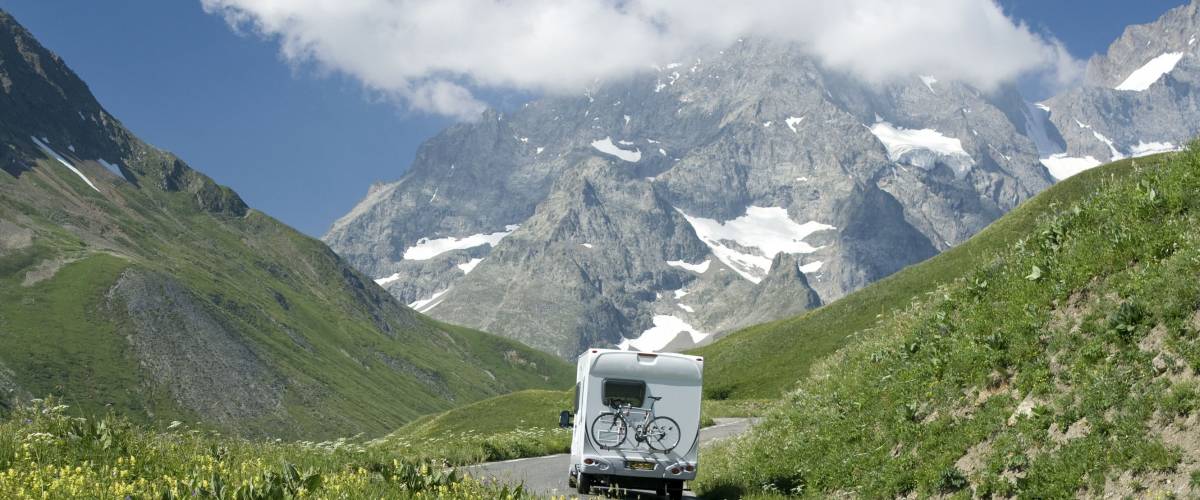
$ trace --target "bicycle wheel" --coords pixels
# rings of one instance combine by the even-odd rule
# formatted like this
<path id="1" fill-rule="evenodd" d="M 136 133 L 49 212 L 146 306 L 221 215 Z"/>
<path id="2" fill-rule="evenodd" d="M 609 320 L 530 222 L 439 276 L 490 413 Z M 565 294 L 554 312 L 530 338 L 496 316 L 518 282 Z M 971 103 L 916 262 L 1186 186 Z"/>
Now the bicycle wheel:
<path id="1" fill-rule="evenodd" d="M 618 447 L 625 441 L 628 431 L 628 424 L 622 416 L 616 413 L 610 412 L 606 412 L 599 415 L 594 421 L 591 429 L 593 442 L 594 442 L 603 449 L 610 449 Z"/>
<path id="2" fill-rule="evenodd" d="M 646 426 L 645 437 L 647 445 L 653 450 L 661 452 L 669 452 L 679 444 L 681 436 L 679 425 L 671 417 L 660 416 L 655 418 Z"/>

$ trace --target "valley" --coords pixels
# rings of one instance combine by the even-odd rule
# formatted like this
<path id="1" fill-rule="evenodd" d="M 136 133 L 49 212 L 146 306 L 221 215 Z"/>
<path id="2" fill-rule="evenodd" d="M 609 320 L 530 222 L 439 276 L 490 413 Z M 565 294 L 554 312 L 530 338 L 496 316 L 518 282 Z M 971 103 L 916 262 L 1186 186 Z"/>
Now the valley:
<path id="1" fill-rule="evenodd" d="M 701 456 L 687 495 L 699 498 L 1186 498 L 1200 494 L 1200 201 L 1200 0 L 1192 0 L 1126 30 L 1049 98 L 1028 99 L 1023 81 L 986 85 L 929 73 L 875 81 L 829 62 L 798 41 L 766 31 L 577 89 L 521 94 L 432 135 L 391 181 L 379 182 L 320 238 L 307 236 L 260 210 L 183 159 L 142 140 L 101 104 L 85 81 L 6 11 L 0 10 L 0 413 L 0 498 L 541 498 L 567 494 L 572 430 L 559 427 L 559 411 L 578 409 L 575 359 L 590 349 L 685 353 L 699 405 Z M 273 26 L 251 25 L 268 39 Z"/>

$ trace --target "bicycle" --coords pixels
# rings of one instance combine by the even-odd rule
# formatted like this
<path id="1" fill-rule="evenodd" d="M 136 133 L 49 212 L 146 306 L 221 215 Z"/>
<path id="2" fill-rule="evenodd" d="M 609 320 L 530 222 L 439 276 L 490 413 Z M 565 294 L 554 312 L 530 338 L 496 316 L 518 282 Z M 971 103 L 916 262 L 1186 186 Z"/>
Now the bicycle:
<path id="1" fill-rule="evenodd" d="M 681 437 L 678 423 L 670 417 L 654 415 L 654 404 L 663 398 L 650 396 L 650 408 L 640 408 L 627 404 L 612 406 L 614 411 L 601 413 L 593 422 L 591 439 L 603 449 L 615 449 L 625 442 L 628 436 L 629 424 L 628 418 L 639 413 L 642 417 L 640 424 L 633 427 L 635 443 L 644 443 L 652 450 L 666 453 L 678 446 Z"/>

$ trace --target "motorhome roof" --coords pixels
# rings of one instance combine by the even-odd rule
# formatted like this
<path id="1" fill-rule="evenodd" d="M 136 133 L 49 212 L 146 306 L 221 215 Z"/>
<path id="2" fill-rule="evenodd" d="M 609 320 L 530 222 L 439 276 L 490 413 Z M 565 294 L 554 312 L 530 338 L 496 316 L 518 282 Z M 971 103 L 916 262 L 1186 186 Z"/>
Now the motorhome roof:
<path id="1" fill-rule="evenodd" d="M 591 349 L 581 359 L 581 366 L 586 365 L 587 374 L 598 377 L 628 378 L 672 384 L 689 385 L 698 385 L 702 377 L 702 358 L 672 353 L 652 353 L 606 349 Z"/>
<path id="2" fill-rule="evenodd" d="M 611 353 L 640 354 L 651 356 L 659 356 L 677 358 L 698 361 L 703 361 L 703 357 L 682 354 L 678 353 L 662 352 L 650 352 L 614 349 L 593 348 L 585 351 L 580 355 L 581 357 L 590 356 L 595 356 L 600 354 Z"/>

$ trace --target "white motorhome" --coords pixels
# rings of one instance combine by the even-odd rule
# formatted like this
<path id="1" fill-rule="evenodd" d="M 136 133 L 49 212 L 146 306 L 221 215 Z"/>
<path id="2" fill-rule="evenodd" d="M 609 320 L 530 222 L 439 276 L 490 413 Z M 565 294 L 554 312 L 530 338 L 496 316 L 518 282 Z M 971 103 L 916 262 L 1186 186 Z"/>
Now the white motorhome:
<path id="1" fill-rule="evenodd" d="M 673 499 L 682 497 L 684 481 L 695 479 L 698 458 L 703 361 L 700 357 L 669 353 L 654 353 L 590 348 L 578 358 L 572 445 L 568 483 L 582 494 L 589 494 L 595 486 L 654 490 Z M 571 412 L 564 411 L 560 419 L 563 425 L 570 426 Z"/>

